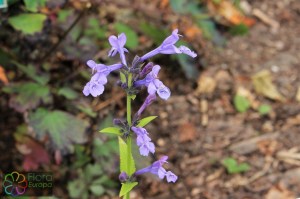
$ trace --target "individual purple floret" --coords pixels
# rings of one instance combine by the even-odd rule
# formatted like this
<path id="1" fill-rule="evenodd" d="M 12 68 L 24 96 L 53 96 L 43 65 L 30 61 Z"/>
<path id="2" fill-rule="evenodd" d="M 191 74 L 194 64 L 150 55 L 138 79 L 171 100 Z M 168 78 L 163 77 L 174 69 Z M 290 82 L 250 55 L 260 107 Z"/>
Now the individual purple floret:
<path id="1" fill-rule="evenodd" d="M 153 68 L 153 64 L 154 63 L 150 62 L 148 64 L 144 66 L 144 67 L 140 73 L 140 75 L 139 73 L 140 77 L 142 77 L 149 73 L 152 69 Z"/>
<path id="2" fill-rule="evenodd" d="M 179 36 L 182 36 L 178 34 L 178 29 L 175 29 L 170 36 L 167 37 L 160 46 L 153 50 L 141 57 L 142 62 L 143 61 L 148 59 L 160 53 L 161 54 L 186 54 L 194 58 L 198 55 L 187 47 L 185 46 L 176 47 L 175 44 L 179 39 Z"/>
<path id="3" fill-rule="evenodd" d="M 108 66 L 107 66 L 103 64 L 98 64 L 93 61 L 94 60 L 89 60 L 87 63 L 87 64 L 91 69 L 92 67 L 93 72 L 96 71 L 96 73 L 92 76 L 90 81 L 86 84 L 83 90 L 83 94 L 86 96 L 90 95 L 90 94 L 94 97 L 96 97 L 102 94 L 104 90 L 104 86 L 107 82 L 107 76 L 113 71 L 122 68 L 122 64 L 116 64 Z"/>
<path id="4" fill-rule="evenodd" d="M 136 142 L 139 147 L 140 154 L 143 156 L 148 156 L 150 151 L 153 155 L 155 152 L 155 147 L 153 143 L 152 141 L 151 143 L 151 139 L 148 135 L 148 133 L 145 128 L 139 127 L 131 127 L 132 130 L 137 136 Z"/>
<path id="5" fill-rule="evenodd" d="M 166 100 L 170 97 L 171 93 L 170 89 L 163 84 L 158 78 L 158 74 L 160 69 L 160 66 L 159 65 L 155 65 L 152 69 L 153 70 L 149 73 L 147 75 L 144 79 L 136 81 L 134 84 L 136 86 L 140 86 L 144 85 L 148 87 L 148 92 L 151 96 L 152 95 L 156 93 L 163 99 Z"/>
<path id="6" fill-rule="evenodd" d="M 127 181 L 129 178 L 126 172 L 125 173 L 124 171 L 120 173 L 119 178 L 120 182 L 122 182 L 122 183 Z"/>
<path id="7" fill-rule="evenodd" d="M 136 115 L 137 119 L 142 113 L 152 102 L 156 100 L 156 95 L 154 94 L 151 95 L 149 94 L 142 105 L 139 109 Z"/>
<path id="8" fill-rule="evenodd" d="M 127 66 L 126 60 L 125 57 L 125 52 L 127 52 L 129 51 L 125 48 L 124 47 L 127 39 L 125 34 L 123 33 L 122 33 L 117 37 L 113 35 L 109 37 L 109 42 L 112 47 L 108 54 L 108 56 L 115 56 L 117 52 L 118 53 L 120 54 L 120 57 L 123 64 Z"/>
<path id="9" fill-rule="evenodd" d="M 165 177 L 166 177 L 168 183 L 172 182 L 174 183 L 176 182 L 178 178 L 175 174 L 170 171 L 167 171 L 162 167 L 164 163 L 167 163 L 168 156 L 163 156 L 157 161 L 156 161 L 149 166 L 145 168 L 139 170 L 135 172 L 135 175 L 140 175 L 146 173 L 151 173 L 158 176 L 161 180 L 162 179 Z"/>

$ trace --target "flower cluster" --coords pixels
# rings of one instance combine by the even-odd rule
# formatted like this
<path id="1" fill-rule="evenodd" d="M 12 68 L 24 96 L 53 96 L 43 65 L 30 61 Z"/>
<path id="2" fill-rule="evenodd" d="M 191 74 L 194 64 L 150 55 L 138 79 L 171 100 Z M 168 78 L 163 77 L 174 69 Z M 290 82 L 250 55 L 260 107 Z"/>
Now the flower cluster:
<path id="1" fill-rule="evenodd" d="M 144 126 L 139 126 L 139 120 L 143 112 L 156 98 L 157 94 L 161 99 L 166 100 L 171 96 L 171 90 L 158 78 L 158 74 L 161 68 L 159 65 L 155 65 L 151 62 L 144 64 L 146 60 L 158 54 L 185 54 L 194 58 L 197 56 L 195 52 L 191 51 L 187 46 L 175 46 L 181 35 L 177 34 L 179 30 L 175 29 L 170 36 L 169 36 L 163 41 L 161 45 L 141 57 L 136 57 L 131 66 L 127 65 L 125 54 L 129 51 L 124 47 L 127 39 L 125 34 L 123 33 L 117 36 L 110 36 L 109 41 L 111 48 L 107 56 L 114 56 L 118 53 L 120 56 L 121 63 L 111 65 L 97 64 L 93 60 L 89 60 L 87 64 L 92 70 L 92 76 L 89 82 L 85 86 L 82 93 L 87 96 L 90 95 L 96 97 L 102 94 L 104 90 L 104 86 L 107 82 L 107 77 L 111 72 L 120 70 L 120 75 L 123 75 L 123 80 L 121 77 L 122 87 L 127 91 L 127 98 L 137 94 L 143 87 L 147 87 L 148 96 L 133 118 L 133 122 L 131 122 L 131 105 L 129 112 L 129 119 L 125 122 L 118 119 L 114 119 L 114 124 L 121 128 L 120 132 L 123 132 L 122 137 L 125 139 L 131 139 L 132 135 L 136 135 L 136 143 L 142 156 L 148 156 L 150 153 L 155 154 L 155 146 Z M 127 172 L 122 171 L 120 175 L 120 181 L 123 182 L 129 181 L 134 177 L 146 173 L 151 173 L 158 176 L 161 179 L 166 178 L 167 182 L 176 182 L 178 177 L 170 171 L 166 171 L 162 166 L 167 162 L 168 156 L 164 156 L 149 166 L 134 172 L 130 177 Z M 115 133 L 121 136 L 118 130 Z"/>

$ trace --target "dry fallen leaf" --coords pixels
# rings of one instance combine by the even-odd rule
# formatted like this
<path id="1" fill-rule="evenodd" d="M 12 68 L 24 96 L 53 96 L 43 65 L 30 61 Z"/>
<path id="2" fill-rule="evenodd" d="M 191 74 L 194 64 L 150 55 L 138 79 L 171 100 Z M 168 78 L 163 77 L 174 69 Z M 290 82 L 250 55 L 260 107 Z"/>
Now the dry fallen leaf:
<path id="1" fill-rule="evenodd" d="M 297 91 L 296 98 L 297 101 L 300 102 L 300 86 L 299 86 Z"/>
<path id="2" fill-rule="evenodd" d="M 216 82 L 213 78 L 203 75 L 202 74 L 198 80 L 198 86 L 196 90 L 196 93 L 199 94 L 207 93 L 211 93 L 215 90 L 216 86 Z"/>
<path id="3" fill-rule="evenodd" d="M 286 189 L 283 185 L 279 184 L 280 185 L 276 185 L 272 187 L 271 188 L 265 196 L 265 198 L 263 199 L 294 199 L 296 198 L 293 193 Z"/>
<path id="4" fill-rule="evenodd" d="M 179 140 L 180 142 L 184 142 L 191 141 L 195 139 L 197 134 L 196 127 L 195 128 L 194 124 L 190 123 L 184 123 L 186 124 L 182 124 L 179 128 L 179 134 L 180 132 Z"/>
<path id="5" fill-rule="evenodd" d="M 244 24 L 248 26 L 250 26 L 254 25 L 255 21 L 254 19 L 244 16 L 244 14 L 233 5 L 230 1 L 226 0 L 221 0 L 220 2 L 216 3 L 212 0 L 208 1 L 208 9 L 214 14 L 220 15 L 225 19 L 225 23 L 229 23 L 229 25 L 238 25 L 243 23 Z"/>
<path id="6" fill-rule="evenodd" d="M 256 92 L 265 96 L 271 99 L 276 100 L 283 102 L 285 101 L 285 98 L 280 94 L 275 86 L 272 82 L 272 78 L 271 73 L 267 70 L 263 70 L 259 72 L 252 76 L 252 80 Z"/>
<path id="7" fill-rule="evenodd" d="M 0 79 L 5 85 L 9 83 L 6 75 L 5 72 L 4 68 L 1 66 L 0 67 Z"/>

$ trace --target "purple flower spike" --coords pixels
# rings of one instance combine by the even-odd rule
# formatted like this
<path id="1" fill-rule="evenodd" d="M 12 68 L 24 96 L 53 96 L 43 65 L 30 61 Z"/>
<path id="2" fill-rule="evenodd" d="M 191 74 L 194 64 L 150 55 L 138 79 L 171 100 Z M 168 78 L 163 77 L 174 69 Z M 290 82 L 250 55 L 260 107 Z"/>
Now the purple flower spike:
<path id="1" fill-rule="evenodd" d="M 171 93 L 170 89 L 163 84 L 158 78 L 158 74 L 160 69 L 160 66 L 159 65 L 155 65 L 152 69 L 153 70 L 149 73 L 147 75 L 143 80 L 139 80 L 134 83 L 135 86 L 140 86 L 144 85 L 148 87 L 148 92 L 151 96 L 152 95 L 156 93 L 163 99 L 166 100 L 170 97 Z"/>
<path id="2" fill-rule="evenodd" d="M 153 154 L 155 153 L 155 147 L 153 143 L 152 141 L 151 143 L 151 138 L 148 136 L 148 132 L 144 128 L 140 127 L 131 127 L 132 130 L 137 136 L 136 142 L 139 147 L 140 153 L 143 156 L 148 156 L 150 152 Z"/>
<path id="3" fill-rule="evenodd" d="M 107 77 L 112 71 L 120 69 L 122 66 L 122 64 L 116 64 L 108 66 L 107 66 L 103 64 L 98 64 L 93 61 L 94 60 L 90 60 L 86 62 L 88 63 L 87 64 L 91 69 L 92 67 L 93 72 L 96 71 L 96 72 L 92 77 L 90 81 L 86 84 L 83 90 L 83 94 L 86 96 L 90 95 L 90 94 L 94 97 L 96 97 L 100 95 L 104 92 L 104 86 L 107 82 Z"/>
<path id="4" fill-rule="evenodd" d="M 127 66 L 126 60 L 125 57 L 125 52 L 127 52 L 129 51 L 125 48 L 124 47 L 127 39 L 125 34 L 123 33 L 122 33 L 117 37 L 113 35 L 109 37 L 109 42 L 112 47 L 108 54 L 108 56 L 115 56 L 117 52 L 118 53 L 120 54 L 120 57 L 123 64 Z"/>
<path id="5" fill-rule="evenodd" d="M 157 161 L 156 161 L 149 166 L 145 168 L 139 170 L 135 172 L 135 175 L 140 175 L 146 173 L 151 173 L 158 176 L 161 180 L 162 179 L 165 177 L 167 178 L 167 182 L 171 182 L 175 183 L 176 182 L 178 178 L 175 174 L 170 171 L 166 171 L 163 167 L 163 164 L 166 163 L 167 163 L 168 156 L 163 156 Z"/>
<path id="6" fill-rule="evenodd" d="M 198 55 L 187 47 L 185 46 L 180 46 L 179 48 L 175 46 L 175 43 L 179 40 L 179 36 L 182 36 L 178 34 L 178 29 L 175 29 L 170 36 L 167 37 L 160 46 L 153 50 L 141 57 L 142 62 L 143 61 L 160 53 L 163 54 L 186 54 L 194 58 Z"/>

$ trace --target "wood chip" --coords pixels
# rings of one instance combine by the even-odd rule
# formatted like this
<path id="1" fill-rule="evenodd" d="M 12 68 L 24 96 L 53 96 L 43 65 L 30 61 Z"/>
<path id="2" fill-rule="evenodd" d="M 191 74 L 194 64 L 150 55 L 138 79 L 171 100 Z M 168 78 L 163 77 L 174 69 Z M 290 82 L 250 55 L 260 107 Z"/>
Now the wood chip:
<path id="1" fill-rule="evenodd" d="M 271 27 L 272 29 L 277 30 L 279 29 L 280 25 L 279 23 L 268 16 L 260 10 L 256 8 L 252 10 L 254 11 L 252 12 L 254 16 L 255 16 L 263 22 Z"/>

